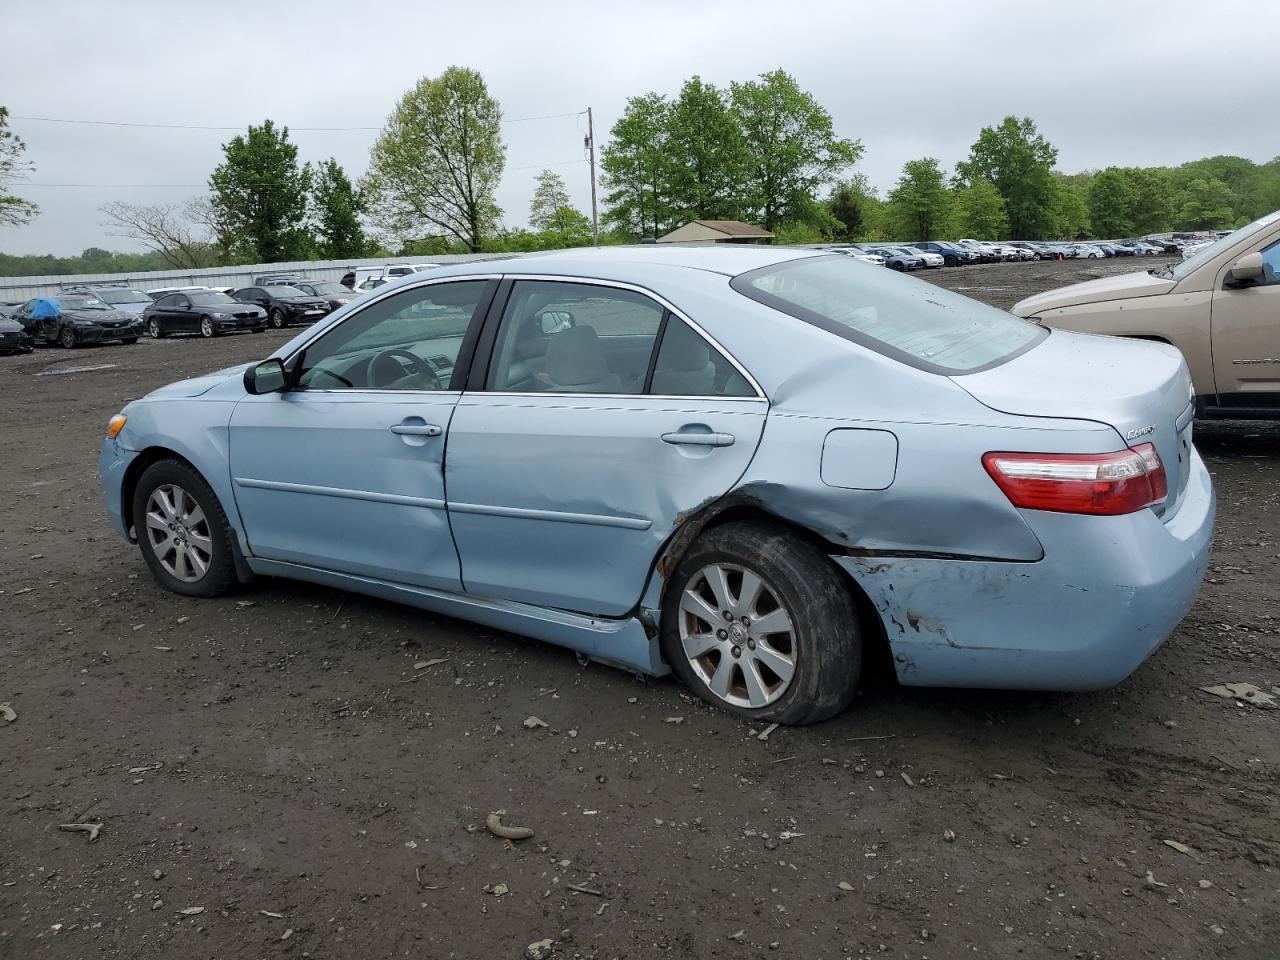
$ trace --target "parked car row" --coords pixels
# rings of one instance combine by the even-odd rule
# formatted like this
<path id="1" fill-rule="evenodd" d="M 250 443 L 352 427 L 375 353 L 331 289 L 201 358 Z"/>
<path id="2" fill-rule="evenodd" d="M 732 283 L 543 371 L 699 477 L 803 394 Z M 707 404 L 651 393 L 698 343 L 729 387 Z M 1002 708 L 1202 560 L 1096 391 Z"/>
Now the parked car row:
<path id="1" fill-rule="evenodd" d="M 905 243 L 851 243 L 822 245 L 822 249 L 877 263 L 899 271 L 905 271 L 986 263 L 1040 260 L 1093 259 L 1123 256 L 1152 256 L 1177 254 L 1205 242 L 1197 239 L 1136 239 L 1078 242 L 1007 241 L 987 242 L 966 238 L 955 241 L 916 241 Z"/>

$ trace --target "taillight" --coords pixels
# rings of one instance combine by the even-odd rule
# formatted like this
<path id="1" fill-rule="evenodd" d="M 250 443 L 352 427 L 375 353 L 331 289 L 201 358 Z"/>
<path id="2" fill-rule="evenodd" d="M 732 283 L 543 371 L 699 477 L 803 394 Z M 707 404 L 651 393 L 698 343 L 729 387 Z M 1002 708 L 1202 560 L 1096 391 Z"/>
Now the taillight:
<path id="1" fill-rule="evenodd" d="M 1131 513 L 1162 502 L 1167 498 L 1167 478 L 1156 448 L 1149 443 L 1124 451 L 1101 454 L 1043 454 L 1012 452 L 995 452 L 984 455 L 983 464 L 989 474 L 1014 505 L 1021 508 L 1058 512 L 1098 515 L 1118 515 Z"/>

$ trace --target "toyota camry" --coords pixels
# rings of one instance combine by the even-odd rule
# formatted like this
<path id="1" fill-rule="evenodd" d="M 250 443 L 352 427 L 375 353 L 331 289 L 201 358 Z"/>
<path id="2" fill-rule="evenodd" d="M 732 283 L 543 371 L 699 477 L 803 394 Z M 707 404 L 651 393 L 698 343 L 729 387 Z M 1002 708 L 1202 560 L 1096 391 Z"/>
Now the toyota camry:
<path id="1" fill-rule="evenodd" d="M 1191 439 L 1195 406 L 1185 363 L 1172 346 L 1054 331 L 917 280 L 830 252 L 771 248 L 666 248 L 653 246 L 563 253 L 445 267 L 395 280 L 341 308 L 261 361 L 164 386 L 110 418 L 99 467 L 109 515 L 166 589 L 213 598 L 259 576 L 288 577 L 379 596 L 567 646 L 591 658 L 656 676 L 671 672 L 709 702 L 752 718 L 798 724 L 825 719 L 850 704 L 866 652 L 886 648 L 903 685 L 1088 690 L 1121 682 L 1155 650 L 1189 609 L 1203 576 L 1216 505 L 1210 479 Z"/>

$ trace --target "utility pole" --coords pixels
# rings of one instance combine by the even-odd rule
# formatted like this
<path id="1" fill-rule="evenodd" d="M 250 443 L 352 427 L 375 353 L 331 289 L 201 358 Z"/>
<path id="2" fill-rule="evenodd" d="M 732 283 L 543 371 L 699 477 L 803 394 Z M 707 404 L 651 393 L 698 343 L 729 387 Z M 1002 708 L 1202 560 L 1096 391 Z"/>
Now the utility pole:
<path id="1" fill-rule="evenodd" d="M 588 119 L 588 133 L 585 139 L 585 146 L 589 149 L 590 160 L 591 194 L 593 241 L 593 246 L 599 246 L 599 237 L 596 174 L 595 151 L 593 128 L 592 108 L 588 107 L 586 111 Z"/>

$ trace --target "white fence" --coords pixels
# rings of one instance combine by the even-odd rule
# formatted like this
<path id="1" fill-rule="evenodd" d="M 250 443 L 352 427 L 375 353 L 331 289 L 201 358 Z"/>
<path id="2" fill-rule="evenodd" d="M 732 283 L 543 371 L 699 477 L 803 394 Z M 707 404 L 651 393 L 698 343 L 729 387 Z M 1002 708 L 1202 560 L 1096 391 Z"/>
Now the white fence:
<path id="1" fill-rule="evenodd" d="M 26 277 L 0 277 L 0 301 L 23 301 L 36 297 L 55 294 L 62 287 L 74 284 L 123 283 L 142 290 L 174 286 L 242 287 L 252 285 L 254 278 L 268 274 L 293 274 L 315 280 L 340 280 L 345 273 L 357 267 L 381 267 L 399 263 L 413 263 L 426 262 L 444 264 L 489 259 L 508 259 L 511 254 L 470 254 L 466 255 L 452 255 L 296 262 L 222 267 L 193 270 L 152 271 L 129 273 Z"/>

